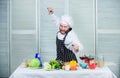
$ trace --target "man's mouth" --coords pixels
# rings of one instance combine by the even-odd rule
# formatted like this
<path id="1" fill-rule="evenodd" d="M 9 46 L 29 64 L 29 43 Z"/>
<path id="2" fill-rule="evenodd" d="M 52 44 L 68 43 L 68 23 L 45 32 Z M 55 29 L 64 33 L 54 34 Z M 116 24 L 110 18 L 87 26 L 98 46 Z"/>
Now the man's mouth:
<path id="1" fill-rule="evenodd" d="M 62 30 L 60 32 L 63 34 L 66 32 Z"/>

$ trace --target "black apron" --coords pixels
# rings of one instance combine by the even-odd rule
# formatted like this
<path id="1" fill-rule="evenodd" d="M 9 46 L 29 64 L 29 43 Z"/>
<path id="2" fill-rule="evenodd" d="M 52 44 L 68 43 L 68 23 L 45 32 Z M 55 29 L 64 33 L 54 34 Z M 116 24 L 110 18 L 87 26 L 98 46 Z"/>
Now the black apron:
<path id="1" fill-rule="evenodd" d="M 65 38 L 64 36 L 63 40 L 58 39 L 58 36 L 57 36 L 56 35 L 56 40 L 57 52 L 57 56 L 56 60 L 64 62 L 70 62 L 71 60 L 75 60 L 77 63 L 77 59 L 74 53 L 70 50 L 66 48 L 64 42 L 66 37 L 69 32 L 67 34 L 66 32 Z M 58 32 L 57 34 L 58 35 Z"/>

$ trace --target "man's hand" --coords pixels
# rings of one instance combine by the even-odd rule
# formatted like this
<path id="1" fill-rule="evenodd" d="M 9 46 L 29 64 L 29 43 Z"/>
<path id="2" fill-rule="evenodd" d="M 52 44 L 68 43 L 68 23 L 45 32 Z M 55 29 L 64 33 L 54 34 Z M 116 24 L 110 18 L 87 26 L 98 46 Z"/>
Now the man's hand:
<path id="1" fill-rule="evenodd" d="M 53 8 L 49 7 L 47 9 L 49 14 L 53 14 L 54 10 L 53 12 Z"/>
<path id="2" fill-rule="evenodd" d="M 75 52 L 78 52 L 79 50 L 79 46 L 77 44 L 73 44 L 72 46 Z"/>

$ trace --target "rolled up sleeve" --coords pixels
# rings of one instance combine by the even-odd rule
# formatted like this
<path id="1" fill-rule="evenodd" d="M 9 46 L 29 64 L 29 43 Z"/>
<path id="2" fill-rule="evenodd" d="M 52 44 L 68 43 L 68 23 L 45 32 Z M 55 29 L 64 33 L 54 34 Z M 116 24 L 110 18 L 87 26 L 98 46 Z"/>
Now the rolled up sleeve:
<path id="1" fill-rule="evenodd" d="M 72 33 L 68 34 L 67 38 L 66 36 L 65 45 L 67 49 L 68 47 L 68 49 L 73 51 L 74 52 L 75 52 L 72 45 L 77 44 L 79 47 L 79 52 L 83 50 L 83 45 L 82 44 L 74 32 L 70 32 Z"/>
<path id="2" fill-rule="evenodd" d="M 54 14 L 50 14 L 51 18 L 54 24 L 55 22 L 56 26 L 59 26 L 59 22 L 60 18 Z"/>

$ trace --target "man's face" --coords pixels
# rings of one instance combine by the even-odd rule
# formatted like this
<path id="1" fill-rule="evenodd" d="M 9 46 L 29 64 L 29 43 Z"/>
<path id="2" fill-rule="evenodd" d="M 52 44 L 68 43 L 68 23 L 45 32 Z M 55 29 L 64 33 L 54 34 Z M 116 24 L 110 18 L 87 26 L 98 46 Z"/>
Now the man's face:
<path id="1" fill-rule="evenodd" d="M 66 24 L 61 23 L 59 27 L 60 32 L 61 34 L 65 34 L 66 32 L 70 27 Z"/>

